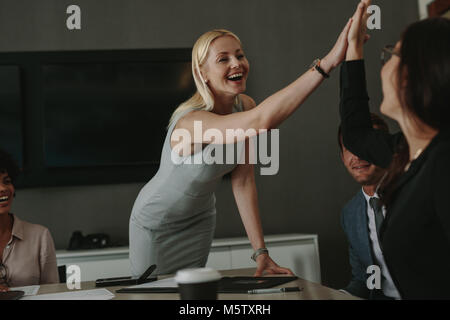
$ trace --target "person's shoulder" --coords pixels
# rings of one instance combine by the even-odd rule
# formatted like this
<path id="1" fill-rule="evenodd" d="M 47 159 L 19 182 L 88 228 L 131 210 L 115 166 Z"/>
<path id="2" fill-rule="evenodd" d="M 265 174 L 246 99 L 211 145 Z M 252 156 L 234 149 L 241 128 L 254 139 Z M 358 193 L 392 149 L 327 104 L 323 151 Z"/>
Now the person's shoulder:
<path id="1" fill-rule="evenodd" d="M 241 99 L 242 105 L 244 109 L 244 111 L 247 111 L 253 109 L 255 106 L 256 108 L 256 103 L 253 98 L 245 94 L 240 94 L 239 97 Z"/>
<path id="2" fill-rule="evenodd" d="M 450 139 L 442 139 L 443 137 L 440 140 L 431 151 L 428 157 L 427 161 L 434 172 L 439 177 L 444 179 L 448 179 L 448 174 L 450 171 L 448 165 L 450 161 Z"/>
<path id="3" fill-rule="evenodd" d="M 194 122 L 195 121 L 202 121 L 211 116 L 212 113 L 208 111 L 201 109 L 189 109 L 191 110 L 185 112 L 178 120 L 176 126 L 174 127 L 178 129 L 183 128 L 190 128 Z"/>
<path id="4" fill-rule="evenodd" d="M 364 197 L 361 190 L 359 190 L 352 198 L 352 199 L 348 201 L 344 207 L 343 206 L 342 213 L 343 217 L 345 218 L 356 213 L 356 210 L 355 210 L 359 205 L 363 203 L 364 199 Z"/>
<path id="5" fill-rule="evenodd" d="M 448 157 L 450 154 L 450 130 L 447 130 L 439 134 L 439 140 L 436 146 L 432 152 L 434 154 L 440 157 Z"/>
<path id="6" fill-rule="evenodd" d="M 50 236 L 50 233 L 48 228 L 42 225 L 33 223 L 26 221 L 22 220 L 16 216 L 15 215 L 15 219 L 21 224 L 24 234 L 28 237 L 36 238 L 40 238 L 43 236 Z"/>

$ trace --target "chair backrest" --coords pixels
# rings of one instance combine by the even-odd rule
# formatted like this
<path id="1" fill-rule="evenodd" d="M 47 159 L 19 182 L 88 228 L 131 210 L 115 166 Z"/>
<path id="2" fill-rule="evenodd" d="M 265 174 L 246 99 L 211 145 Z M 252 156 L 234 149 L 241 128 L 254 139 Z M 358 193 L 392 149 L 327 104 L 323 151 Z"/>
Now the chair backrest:
<path id="1" fill-rule="evenodd" d="M 61 265 L 63 266 L 58 266 L 58 271 L 60 283 L 66 283 L 66 265 Z"/>

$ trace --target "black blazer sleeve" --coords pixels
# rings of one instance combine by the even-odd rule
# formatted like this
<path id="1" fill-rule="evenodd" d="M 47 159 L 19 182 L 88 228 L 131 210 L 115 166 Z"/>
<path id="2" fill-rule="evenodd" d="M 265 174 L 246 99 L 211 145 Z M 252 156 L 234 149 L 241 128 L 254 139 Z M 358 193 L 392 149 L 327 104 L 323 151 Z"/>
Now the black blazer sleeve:
<path id="1" fill-rule="evenodd" d="M 369 98 L 366 87 L 364 60 L 356 60 L 354 61 L 345 61 L 342 65 L 340 71 L 340 107 L 341 127 L 344 146 L 351 152 L 360 158 L 383 168 L 387 168 L 391 161 L 402 132 L 392 135 L 384 131 L 373 128 L 370 115 L 369 104 Z"/>

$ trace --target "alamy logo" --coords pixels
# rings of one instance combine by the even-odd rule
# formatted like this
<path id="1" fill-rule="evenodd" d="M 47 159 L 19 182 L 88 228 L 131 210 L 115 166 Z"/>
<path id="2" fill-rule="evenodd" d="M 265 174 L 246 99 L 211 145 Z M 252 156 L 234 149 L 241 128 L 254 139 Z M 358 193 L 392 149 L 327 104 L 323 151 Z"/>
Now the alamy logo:
<path id="1" fill-rule="evenodd" d="M 369 273 L 370 275 L 366 282 L 367 288 L 370 290 L 377 289 L 381 289 L 381 271 L 379 266 L 377 265 L 369 265 L 366 271 L 368 275 Z"/>
<path id="2" fill-rule="evenodd" d="M 81 28 L 81 10 L 79 6 L 77 5 L 70 5 L 69 7 L 68 5 L 66 12 L 68 14 L 72 14 L 67 18 L 66 23 L 66 25 L 69 30 L 75 30 L 73 29 L 80 30 Z"/>
<path id="3" fill-rule="evenodd" d="M 79 266 L 77 265 L 71 265 L 67 267 L 66 274 L 68 275 L 66 281 L 67 288 L 70 290 L 79 289 L 81 289 L 81 270 Z"/>
<path id="4" fill-rule="evenodd" d="M 367 8 L 367 13 L 371 14 L 367 21 L 367 28 L 371 30 L 376 29 L 381 29 L 381 10 L 379 6 L 375 5 L 372 5 Z"/>
<path id="5" fill-rule="evenodd" d="M 260 171 L 261 175 L 276 175 L 279 169 L 279 129 L 274 129 L 270 130 L 270 157 L 269 153 L 268 133 L 266 129 L 260 129 L 258 133 L 255 129 L 225 129 L 225 138 L 221 130 L 214 128 L 209 128 L 203 132 L 202 121 L 194 121 L 194 137 L 187 129 L 179 128 L 174 130 L 171 139 L 176 145 L 172 148 L 171 159 L 174 164 L 236 164 L 257 164 L 259 159 L 258 163 L 269 167 L 261 167 Z M 247 155 L 244 142 L 248 138 L 249 149 Z M 203 151 L 203 143 L 210 143 Z M 234 151 L 236 145 L 237 147 L 237 160 Z M 191 145 L 194 145 L 193 152 L 191 150 Z M 254 142 L 258 139 L 258 143 Z"/>

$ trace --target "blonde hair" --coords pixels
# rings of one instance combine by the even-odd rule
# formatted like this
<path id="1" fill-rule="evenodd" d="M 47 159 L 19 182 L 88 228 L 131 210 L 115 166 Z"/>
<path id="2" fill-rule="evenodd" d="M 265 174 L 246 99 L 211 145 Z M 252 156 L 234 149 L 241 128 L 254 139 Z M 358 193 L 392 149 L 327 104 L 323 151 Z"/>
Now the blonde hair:
<path id="1" fill-rule="evenodd" d="M 210 45 L 217 38 L 225 36 L 231 36 L 237 40 L 242 47 L 240 39 L 232 32 L 224 29 L 215 29 L 202 34 L 195 43 L 192 50 L 192 73 L 197 90 L 193 96 L 179 105 L 170 118 L 169 125 L 170 126 L 178 114 L 187 109 L 193 109 L 211 111 L 214 106 L 214 98 L 212 93 L 208 86 L 205 82 L 201 74 L 200 69 L 207 57 Z M 237 99 L 235 103 L 238 103 Z"/>

